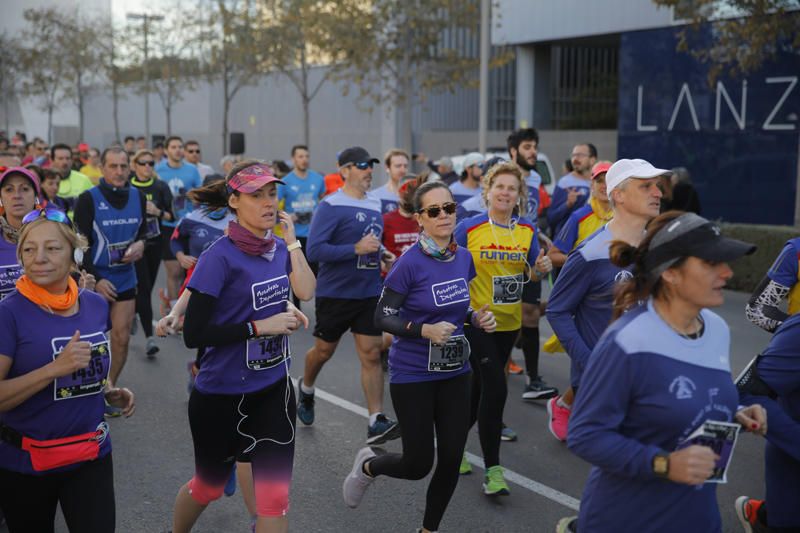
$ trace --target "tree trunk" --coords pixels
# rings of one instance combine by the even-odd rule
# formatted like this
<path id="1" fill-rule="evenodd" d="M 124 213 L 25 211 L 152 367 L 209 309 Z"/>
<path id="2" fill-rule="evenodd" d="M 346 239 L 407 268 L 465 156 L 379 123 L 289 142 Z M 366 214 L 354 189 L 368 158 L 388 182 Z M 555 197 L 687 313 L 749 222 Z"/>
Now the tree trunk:
<path id="1" fill-rule="evenodd" d="M 83 142 L 85 138 L 84 135 L 85 124 L 84 119 L 84 90 L 82 85 L 79 81 L 77 88 L 78 93 L 77 96 L 77 104 L 79 116 L 79 142 Z"/>
<path id="2" fill-rule="evenodd" d="M 171 124 L 171 117 L 172 105 L 168 103 L 165 107 L 166 123 L 166 136 L 169 137 L 172 135 Z"/>
<path id="3" fill-rule="evenodd" d="M 222 151 L 223 155 L 228 155 L 228 119 L 230 103 L 229 90 L 229 80 L 228 80 L 227 71 L 223 80 L 224 100 L 223 121 L 222 144 Z"/>
<path id="4" fill-rule="evenodd" d="M 52 117 L 54 110 L 54 106 L 50 103 L 47 110 L 48 112 L 48 126 L 47 131 L 48 141 L 48 145 L 52 145 Z"/>
<path id="5" fill-rule="evenodd" d="M 301 96 L 303 108 L 303 114 L 304 142 L 306 146 L 310 148 L 310 101 L 308 87 L 308 73 L 305 50 L 305 43 L 303 43 L 300 50 L 301 60 L 302 90 Z"/>
<path id="6" fill-rule="evenodd" d="M 117 69 L 114 63 L 114 47 L 113 36 L 112 34 L 111 43 L 111 55 L 110 62 L 111 60 L 112 91 L 113 113 L 115 140 L 117 142 L 121 141 L 119 130 L 118 103 L 119 99 L 118 92 L 118 88 L 119 84 L 117 74 Z"/>

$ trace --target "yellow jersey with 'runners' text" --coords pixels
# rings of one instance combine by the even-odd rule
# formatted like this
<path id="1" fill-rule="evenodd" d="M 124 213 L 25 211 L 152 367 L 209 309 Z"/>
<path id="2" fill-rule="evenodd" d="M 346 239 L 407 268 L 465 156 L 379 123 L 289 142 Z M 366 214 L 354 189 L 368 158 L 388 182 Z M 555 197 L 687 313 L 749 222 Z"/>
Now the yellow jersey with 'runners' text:
<path id="1" fill-rule="evenodd" d="M 523 286 L 529 279 L 529 267 L 532 269 L 539 252 L 537 229 L 529 219 L 523 217 L 513 218 L 509 226 L 501 225 L 491 221 L 487 213 L 482 213 L 461 221 L 456 228 L 454 237 L 459 245 L 468 249 L 472 255 L 477 275 L 470 283 L 471 307 L 476 311 L 488 303 L 497 320 L 497 331 L 512 331 L 521 328 L 521 301 Z"/>

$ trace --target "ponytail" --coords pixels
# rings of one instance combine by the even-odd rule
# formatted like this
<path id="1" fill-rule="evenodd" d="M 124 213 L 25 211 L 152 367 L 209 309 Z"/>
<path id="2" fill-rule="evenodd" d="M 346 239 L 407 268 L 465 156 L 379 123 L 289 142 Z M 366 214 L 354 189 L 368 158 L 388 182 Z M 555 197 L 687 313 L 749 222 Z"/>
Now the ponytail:
<path id="1" fill-rule="evenodd" d="M 206 210 L 210 212 L 222 208 L 227 208 L 235 214 L 235 210 L 230 207 L 228 203 L 228 197 L 233 194 L 238 196 L 239 192 L 235 190 L 229 190 L 227 186 L 227 182 L 240 171 L 250 166 L 263 163 L 262 161 L 254 159 L 248 159 L 240 162 L 233 166 L 226 176 L 225 180 L 216 181 L 208 185 L 193 189 L 187 193 L 187 197 L 193 202 L 198 205 L 204 205 Z"/>

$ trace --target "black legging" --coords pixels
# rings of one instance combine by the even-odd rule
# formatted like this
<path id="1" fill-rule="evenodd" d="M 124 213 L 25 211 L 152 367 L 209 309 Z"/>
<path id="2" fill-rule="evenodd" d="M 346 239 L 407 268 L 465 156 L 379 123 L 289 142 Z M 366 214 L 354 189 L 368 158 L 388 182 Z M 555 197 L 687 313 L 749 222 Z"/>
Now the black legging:
<path id="1" fill-rule="evenodd" d="M 115 505 L 112 458 L 110 453 L 103 458 L 85 463 L 71 471 L 42 475 L 28 475 L 0 469 L 0 505 L 6 518 L 9 533 L 53 533 L 57 506 L 61 507 L 68 529 L 77 532 L 113 532 L 115 528 Z"/>
<path id="2" fill-rule="evenodd" d="M 155 284 L 161 260 L 162 251 L 159 244 L 154 244 L 147 242 L 143 256 L 144 257 L 135 263 L 137 279 L 136 312 L 140 319 L 145 336 L 148 337 L 153 337 L 153 315 L 151 297 L 152 290 Z"/>
<path id="3" fill-rule="evenodd" d="M 489 333 L 470 327 L 464 329 L 471 346 L 470 364 L 473 370 L 470 428 L 478 420 L 479 437 L 486 468 L 499 465 L 499 451 L 501 439 L 503 412 L 507 394 L 505 367 L 516 340 L 519 330 Z"/>
<path id="4" fill-rule="evenodd" d="M 390 391 L 395 412 L 402 430 L 403 453 L 383 454 L 370 461 L 368 467 L 373 476 L 384 475 L 401 479 L 418 480 L 424 478 L 432 469 L 434 457 L 434 427 L 437 446 L 437 465 L 427 490 L 423 527 L 431 531 L 436 531 L 457 484 L 459 476 L 459 467 L 467 436 L 469 424 L 469 413 L 467 408 L 470 392 L 470 374 L 463 374 L 450 379 L 414 383 L 390 384 Z"/>

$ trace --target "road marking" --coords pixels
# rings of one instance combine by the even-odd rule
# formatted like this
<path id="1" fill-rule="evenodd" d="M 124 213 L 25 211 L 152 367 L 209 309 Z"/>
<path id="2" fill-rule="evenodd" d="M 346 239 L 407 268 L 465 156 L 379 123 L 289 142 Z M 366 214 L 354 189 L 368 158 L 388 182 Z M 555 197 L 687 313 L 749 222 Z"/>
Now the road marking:
<path id="1" fill-rule="evenodd" d="M 566 507 L 575 511 L 579 510 L 580 501 L 566 494 L 511 470 L 504 468 L 505 479 L 528 490 Z M 367 409 L 316 387 L 315 392 L 316 397 L 326 401 L 362 417 L 368 419 L 369 415 Z M 466 457 L 471 464 L 479 468 L 484 469 L 484 465 L 483 458 L 474 454 L 467 452 Z M 297 380 L 293 378 L 293 382 L 297 387 Z"/>

